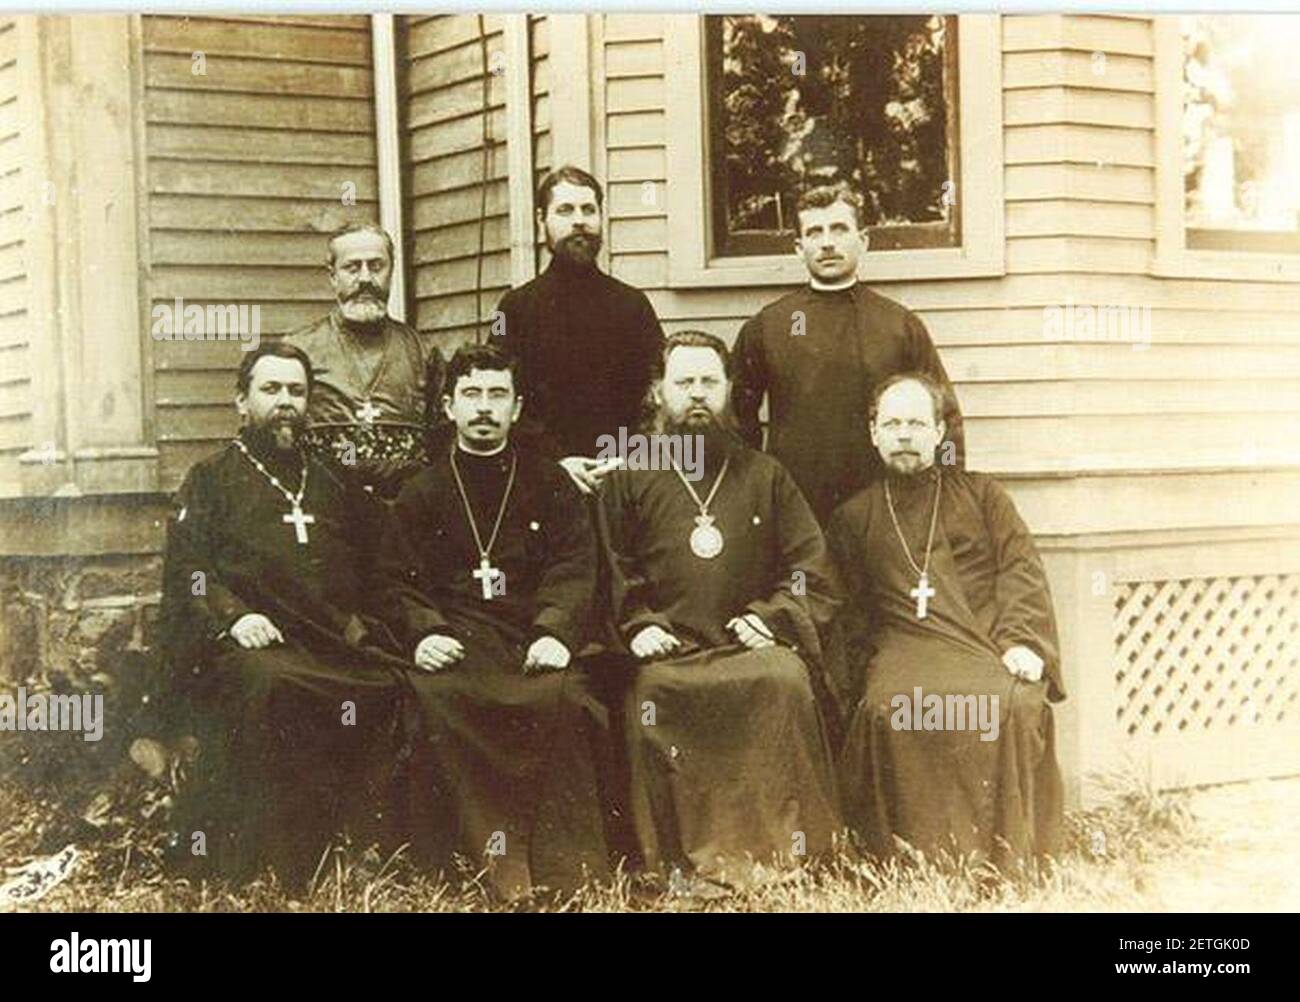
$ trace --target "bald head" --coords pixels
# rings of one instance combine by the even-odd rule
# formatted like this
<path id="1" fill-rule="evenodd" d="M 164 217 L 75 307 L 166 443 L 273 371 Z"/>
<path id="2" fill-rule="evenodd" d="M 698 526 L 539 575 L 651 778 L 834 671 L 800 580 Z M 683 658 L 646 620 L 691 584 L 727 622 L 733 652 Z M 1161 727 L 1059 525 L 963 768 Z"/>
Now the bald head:
<path id="1" fill-rule="evenodd" d="M 888 383 L 878 392 L 871 427 L 871 439 L 886 466 L 896 473 L 907 474 L 919 473 L 932 466 L 935 460 L 935 450 L 944 437 L 945 427 L 940 417 L 941 403 L 932 384 L 918 377 L 901 377 Z"/>

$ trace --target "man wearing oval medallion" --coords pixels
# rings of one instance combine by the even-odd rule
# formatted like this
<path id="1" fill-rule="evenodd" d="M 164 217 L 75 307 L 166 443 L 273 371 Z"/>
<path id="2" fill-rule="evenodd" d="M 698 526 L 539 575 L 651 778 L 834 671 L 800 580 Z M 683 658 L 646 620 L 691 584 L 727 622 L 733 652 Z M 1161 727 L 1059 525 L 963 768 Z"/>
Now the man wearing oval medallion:
<path id="1" fill-rule="evenodd" d="M 786 866 L 827 848 L 840 823 L 827 736 L 816 695 L 822 648 L 820 634 L 840 604 L 822 533 L 792 478 L 776 460 L 744 445 L 730 431 L 728 353 L 720 338 L 691 330 L 666 339 L 664 376 L 655 393 L 665 434 L 701 436 L 702 473 L 694 484 L 681 468 L 617 470 L 609 476 L 603 496 L 615 562 L 613 607 L 633 675 L 624 702 L 625 740 L 631 775 L 630 809 L 639 852 L 648 868 L 682 867 L 695 883 L 744 884 L 752 874 L 747 857 Z"/>

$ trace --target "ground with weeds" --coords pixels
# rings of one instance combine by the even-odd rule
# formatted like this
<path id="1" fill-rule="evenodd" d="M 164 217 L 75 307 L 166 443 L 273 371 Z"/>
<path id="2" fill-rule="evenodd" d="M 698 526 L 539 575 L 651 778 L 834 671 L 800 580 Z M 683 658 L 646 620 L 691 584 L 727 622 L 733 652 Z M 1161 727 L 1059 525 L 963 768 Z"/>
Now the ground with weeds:
<path id="1" fill-rule="evenodd" d="M 448 879 L 434 879 L 409 867 L 401 854 L 385 859 L 342 845 L 326 856 L 310 892 L 289 896 L 270 874 L 245 886 L 170 876 L 160 865 L 167 792 L 132 774 L 122 773 L 113 787 L 83 798 L 75 811 L 10 779 L 0 779 L 0 868 L 9 870 L 75 843 L 80 855 L 71 875 L 30 908 L 34 910 L 141 911 L 702 911 L 951 912 L 1026 911 L 1284 911 L 1300 909 L 1300 881 L 1293 850 L 1300 827 L 1300 779 L 1260 781 L 1192 791 L 1158 792 L 1131 776 L 1115 778 L 1103 806 L 1067 815 L 1068 845 L 1052 864 L 1028 873 L 1001 875 L 962 858 L 903 858 L 884 863 L 863 858 L 846 848 L 791 875 L 716 899 L 682 895 L 676 888 L 622 873 L 612 884 L 588 886 L 571 895 L 508 903 L 492 901 L 472 866 Z"/>

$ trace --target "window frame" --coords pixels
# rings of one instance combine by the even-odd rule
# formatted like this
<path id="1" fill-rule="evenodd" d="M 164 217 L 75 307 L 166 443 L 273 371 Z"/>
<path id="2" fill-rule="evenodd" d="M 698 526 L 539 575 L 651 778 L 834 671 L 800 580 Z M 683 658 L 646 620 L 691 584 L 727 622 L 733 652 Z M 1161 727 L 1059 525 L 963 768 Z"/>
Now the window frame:
<path id="1" fill-rule="evenodd" d="M 876 251 L 866 254 L 859 274 L 867 281 L 884 281 L 995 276 L 1005 275 L 1005 230 L 1003 181 L 1001 16 L 996 14 L 958 15 L 958 156 L 960 167 L 957 197 L 962 242 L 960 246 Z M 708 195 L 710 165 L 706 130 L 706 23 L 703 15 L 669 15 L 665 28 L 665 56 L 667 72 L 667 200 L 670 287 L 743 286 L 803 283 L 808 276 L 791 243 L 789 253 L 777 255 L 711 256 L 708 249 L 713 210 Z"/>
<path id="2" fill-rule="evenodd" d="M 723 139 L 719 119 L 722 113 L 722 90 L 715 75 L 721 68 L 710 50 L 722 42 L 722 25 L 709 14 L 705 19 L 705 78 L 708 83 L 705 127 L 706 199 L 709 203 L 710 223 L 706 235 L 708 245 L 715 248 L 725 241 L 729 249 L 718 257 L 760 257 L 787 254 L 790 244 L 789 230 L 759 229 L 739 231 L 720 236 L 727 228 L 725 197 L 713 197 L 727 182 L 723 156 L 714 156 Z M 891 249 L 923 249 L 961 246 L 960 212 L 951 212 L 947 221 L 868 226 L 872 246 Z M 950 24 L 943 57 L 946 105 L 946 130 L 951 140 L 946 156 L 947 178 L 953 177 L 960 162 L 960 113 L 957 105 L 960 92 L 960 73 L 957 56 L 960 50 L 960 31 L 957 14 L 938 15 Z M 736 249 L 745 245 L 757 248 L 752 252 L 742 252 Z"/>
<path id="3" fill-rule="evenodd" d="M 1151 271 L 1157 277 L 1178 277 L 1270 282 L 1300 282 L 1300 249 L 1294 252 L 1193 248 L 1187 246 L 1181 129 L 1183 110 L 1183 54 L 1179 15 L 1157 15 L 1153 22 L 1156 112 L 1155 135 L 1156 207 L 1156 245 Z"/>

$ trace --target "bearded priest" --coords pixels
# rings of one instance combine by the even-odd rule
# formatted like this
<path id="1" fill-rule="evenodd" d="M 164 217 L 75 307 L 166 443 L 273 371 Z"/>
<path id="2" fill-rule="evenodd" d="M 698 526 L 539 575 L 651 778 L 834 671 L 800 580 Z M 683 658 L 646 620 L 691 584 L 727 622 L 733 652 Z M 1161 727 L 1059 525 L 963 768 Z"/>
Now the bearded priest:
<path id="1" fill-rule="evenodd" d="M 832 515 L 827 538 L 850 599 L 837 625 L 836 679 L 849 722 L 839 765 L 847 819 L 875 855 L 891 854 L 903 842 L 926 853 L 968 854 L 1004 866 L 1053 852 L 1061 826 L 1062 786 L 1054 750 L 1052 702 L 1063 698 L 1055 621 L 1047 579 L 1032 537 L 1005 491 L 992 477 L 935 463 L 935 452 L 944 436 L 942 388 L 925 374 L 903 373 L 883 381 L 874 393 L 870 434 L 887 474 L 855 495 Z"/>
<path id="2" fill-rule="evenodd" d="M 197 733 L 200 740 L 199 774 L 182 790 L 177 825 L 180 857 L 204 857 L 226 875 L 242 878 L 269 864 L 282 880 L 299 884 L 312 874 L 333 834 L 342 830 L 363 841 L 396 832 L 391 806 L 413 721 L 406 666 L 388 650 L 394 645 L 383 624 L 369 615 L 357 529 L 365 503 L 357 488 L 299 447 L 314 385 L 311 364 L 303 351 L 285 342 L 267 342 L 245 355 L 237 374 L 235 402 L 243 427 L 228 447 L 192 467 L 178 493 L 167 533 L 161 627 L 163 655 L 175 696 L 171 723 L 179 733 Z"/>
<path id="3" fill-rule="evenodd" d="M 631 663 L 622 721 L 630 770 L 630 811 L 640 855 L 648 868 L 680 871 L 691 886 L 735 887 L 752 883 L 751 860 L 786 869 L 828 848 L 840 822 L 826 729 L 818 699 L 823 631 L 840 603 L 821 529 L 793 479 L 778 461 L 743 444 L 732 432 L 728 351 L 720 338 L 704 332 L 683 330 L 666 338 L 663 379 L 655 392 L 666 436 L 698 436 L 702 466 L 615 470 L 603 492 L 614 559 L 612 608 Z"/>

